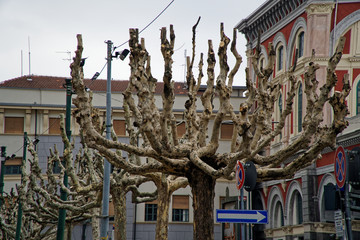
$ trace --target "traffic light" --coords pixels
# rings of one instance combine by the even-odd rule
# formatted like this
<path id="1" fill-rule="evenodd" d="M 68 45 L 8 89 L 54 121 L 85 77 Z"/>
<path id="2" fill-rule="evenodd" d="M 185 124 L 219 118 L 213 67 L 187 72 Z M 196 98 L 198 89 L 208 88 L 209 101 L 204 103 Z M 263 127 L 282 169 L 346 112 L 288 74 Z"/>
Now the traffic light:
<path id="1" fill-rule="evenodd" d="M 347 151 L 348 159 L 348 176 L 349 184 L 355 189 L 359 190 L 360 188 L 360 161 L 359 157 L 360 151 L 360 147 L 355 147 L 355 148 L 349 151 Z"/>

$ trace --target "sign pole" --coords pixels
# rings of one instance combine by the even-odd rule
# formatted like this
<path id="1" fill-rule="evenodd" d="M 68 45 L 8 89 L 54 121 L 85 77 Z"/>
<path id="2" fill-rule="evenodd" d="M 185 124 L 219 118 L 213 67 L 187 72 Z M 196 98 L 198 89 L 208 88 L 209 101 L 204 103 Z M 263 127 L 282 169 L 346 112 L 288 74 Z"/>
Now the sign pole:
<path id="1" fill-rule="evenodd" d="M 244 196 L 244 191 L 242 187 L 240 191 L 241 199 L 241 210 L 244 210 L 244 200 L 243 202 Z M 245 240 L 245 224 L 243 223 L 241 223 L 241 240 Z"/>
<path id="2" fill-rule="evenodd" d="M 241 228 L 242 224 L 240 223 L 236 224 L 237 226 L 237 231 L 236 229 L 237 234 L 236 239 L 241 240 Z M 238 209 L 241 210 L 241 190 L 239 190 L 238 193 Z"/>
<path id="3" fill-rule="evenodd" d="M 347 238 L 349 240 L 353 240 L 352 231 L 351 215 L 350 208 L 349 189 L 349 176 L 348 171 L 349 173 L 348 163 L 349 159 L 348 158 L 348 154 L 346 154 L 346 171 L 345 189 L 345 222 L 346 226 Z"/>

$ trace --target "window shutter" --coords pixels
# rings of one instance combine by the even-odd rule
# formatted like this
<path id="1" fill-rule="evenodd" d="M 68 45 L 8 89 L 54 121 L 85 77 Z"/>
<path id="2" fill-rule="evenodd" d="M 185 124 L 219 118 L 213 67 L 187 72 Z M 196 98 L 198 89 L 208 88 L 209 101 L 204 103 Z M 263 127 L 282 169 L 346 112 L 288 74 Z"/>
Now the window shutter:
<path id="1" fill-rule="evenodd" d="M 115 132 L 117 136 L 125 136 L 126 134 L 125 120 L 113 120 L 113 127 Z"/>
<path id="2" fill-rule="evenodd" d="M 185 195 L 186 196 L 182 195 L 173 195 L 173 199 L 172 208 L 175 209 L 189 209 L 189 196 Z"/>
<path id="3" fill-rule="evenodd" d="M 232 139 L 233 130 L 233 126 L 235 125 L 231 124 L 222 124 L 221 127 L 221 139 Z"/>
<path id="4" fill-rule="evenodd" d="M 22 117 L 5 117 L 5 133 L 18 133 L 23 134 L 24 132 L 24 118 Z"/>
<path id="5" fill-rule="evenodd" d="M 55 134 L 60 135 L 61 131 L 60 130 L 60 118 L 49 118 L 49 134 Z"/>

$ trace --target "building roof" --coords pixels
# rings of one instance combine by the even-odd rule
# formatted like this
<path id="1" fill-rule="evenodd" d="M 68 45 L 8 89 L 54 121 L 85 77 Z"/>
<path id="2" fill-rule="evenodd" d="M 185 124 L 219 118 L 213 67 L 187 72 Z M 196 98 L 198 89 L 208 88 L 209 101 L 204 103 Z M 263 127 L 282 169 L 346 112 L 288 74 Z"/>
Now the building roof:
<path id="1" fill-rule="evenodd" d="M 265 39 L 276 32 L 295 16 L 299 14 L 305 7 L 305 6 L 310 3 L 314 0 L 267 0 L 252 13 L 246 18 L 240 21 L 235 27 L 240 32 L 244 34 L 248 42 L 252 42 L 256 40 L 260 30 L 263 39 Z"/>
<path id="2" fill-rule="evenodd" d="M 24 76 L 12 79 L 10 79 L 0 83 L 0 88 L 25 89 L 35 89 L 58 90 L 64 90 L 65 77 L 42 76 L 34 75 L 29 76 Z M 84 79 L 85 86 L 95 92 L 106 92 L 106 80 L 96 79 L 98 80 Z M 123 92 L 128 85 L 129 80 L 111 80 L 111 92 Z M 175 82 L 175 94 L 180 95 L 187 94 L 185 83 L 181 82 Z M 158 82 L 155 92 L 157 94 L 161 94 L 163 90 L 163 82 Z M 243 86 L 234 86 L 233 89 L 245 90 L 247 88 Z M 205 90 L 207 86 L 203 85 L 199 88 Z"/>

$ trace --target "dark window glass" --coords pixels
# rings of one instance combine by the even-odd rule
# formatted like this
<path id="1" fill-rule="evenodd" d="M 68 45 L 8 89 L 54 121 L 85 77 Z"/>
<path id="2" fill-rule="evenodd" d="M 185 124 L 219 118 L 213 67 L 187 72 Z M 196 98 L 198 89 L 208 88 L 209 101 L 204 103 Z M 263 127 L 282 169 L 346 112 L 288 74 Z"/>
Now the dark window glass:
<path id="1" fill-rule="evenodd" d="M 53 172 L 53 173 L 58 174 L 61 172 L 61 168 L 58 161 L 56 161 L 55 163 L 54 161 Z"/>
<path id="2" fill-rule="evenodd" d="M 301 132 L 302 130 L 302 84 L 300 84 L 298 91 L 298 132 Z"/>
<path id="3" fill-rule="evenodd" d="M 282 110 L 283 110 L 282 107 L 282 96 L 280 93 L 279 100 L 279 104 L 278 102 L 279 106 L 279 120 L 281 118 Z M 280 140 L 282 137 L 282 130 L 280 133 Z"/>
<path id="4" fill-rule="evenodd" d="M 298 36 L 298 56 L 299 58 L 303 56 L 304 54 L 304 32 L 301 32 Z"/>
<path id="5" fill-rule="evenodd" d="M 297 206 L 297 210 L 298 224 L 302 224 L 303 223 L 303 219 L 302 204 L 302 198 L 299 192 L 297 192 L 296 195 Z"/>
<path id="6" fill-rule="evenodd" d="M 278 71 L 282 70 L 283 68 L 283 46 L 280 46 L 278 49 Z"/>
<path id="7" fill-rule="evenodd" d="M 188 222 L 189 220 L 189 210 L 187 209 L 173 209 L 172 212 L 172 221 L 183 222 Z"/>
<path id="8" fill-rule="evenodd" d="M 157 219 L 157 204 L 145 204 L 145 221 L 156 221 Z"/>
<path id="9" fill-rule="evenodd" d="M 21 166 L 19 165 L 5 165 L 5 167 L 4 171 L 6 175 L 12 175 L 21 174 Z"/>

